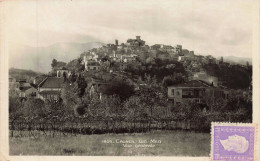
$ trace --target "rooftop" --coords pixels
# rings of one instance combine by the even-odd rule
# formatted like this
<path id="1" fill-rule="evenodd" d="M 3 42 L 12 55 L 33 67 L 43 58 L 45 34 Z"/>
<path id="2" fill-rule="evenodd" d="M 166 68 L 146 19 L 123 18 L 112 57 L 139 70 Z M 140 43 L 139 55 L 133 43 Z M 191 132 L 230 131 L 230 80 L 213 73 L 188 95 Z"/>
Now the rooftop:
<path id="1" fill-rule="evenodd" d="M 60 94 L 62 92 L 58 91 L 41 91 L 43 92 L 39 92 L 39 94 Z"/>
<path id="2" fill-rule="evenodd" d="M 87 64 L 87 66 L 100 66 L 99 62 L 93 61 L 88 61 Z"/>
<path id="3" fill-rule="evenodd" d="M 64 80 L 63 78 L 55 77 L 46 77 L 39 85 L 39 87 L 44 88 L 62 88 L 62 83 L 63 85 Z"/>
<path id="4" fill-rule="evenodd" d="M 170 86 L 168 87 L 209 87 L 207 88 L 212 87 L 210 83 L 209 85 L 208 83 L 201 80 L 193 80 L 183 83 L 178 84 Z"/>

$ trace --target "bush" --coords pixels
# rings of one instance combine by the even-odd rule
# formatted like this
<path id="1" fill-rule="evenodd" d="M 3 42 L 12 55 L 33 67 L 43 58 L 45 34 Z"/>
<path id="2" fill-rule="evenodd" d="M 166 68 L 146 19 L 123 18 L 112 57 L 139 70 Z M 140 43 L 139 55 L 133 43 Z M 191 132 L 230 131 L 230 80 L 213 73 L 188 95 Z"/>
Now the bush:
<path id="1" fill-rule="evenodd" d="M 74 110 L 75 115 L 78 116 L 83 116 L 86 112 L 86 107 L 83 105 L 77 105 Z"/>

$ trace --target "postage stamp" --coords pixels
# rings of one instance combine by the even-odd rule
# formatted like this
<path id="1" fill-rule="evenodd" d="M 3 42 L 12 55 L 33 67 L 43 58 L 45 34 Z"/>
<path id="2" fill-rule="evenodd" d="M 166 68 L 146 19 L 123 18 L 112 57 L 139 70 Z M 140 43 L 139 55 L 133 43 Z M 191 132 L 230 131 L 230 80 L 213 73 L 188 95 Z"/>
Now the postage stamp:
<path id="1" fill-rule="evenodd" d="M 252 161 L 256 160 L 256 151 L 257 131 L 257 127 L 255 124 L 233 123 L 218 123 L 214 122 L 216 123 L 212 123 L 211 138 L 211 159 L 214 160 L 235 161 Z"/>

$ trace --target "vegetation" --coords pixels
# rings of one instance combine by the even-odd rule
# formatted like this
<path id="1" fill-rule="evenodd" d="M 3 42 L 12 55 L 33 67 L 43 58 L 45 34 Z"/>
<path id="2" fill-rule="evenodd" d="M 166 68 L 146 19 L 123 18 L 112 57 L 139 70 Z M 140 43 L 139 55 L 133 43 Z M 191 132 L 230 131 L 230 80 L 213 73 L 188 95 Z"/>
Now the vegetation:
<path id="1" fill-rule="evenodd" d="M 182 75 L 186 75 L 186 72 L 182 64 L 176 61 L 172 60 L 167 60 L 169 59 L 164 60 L 159 58 L 154 58 L 156 59 L 152 59 L 151 62 L 143 64 L 137 64 L 133 63 L 129 64 L 126 70 L 125 71 L 130 73 L 133 75 L 138 75 L 144 77 L 145 75 L 146 74 L 151 76 L 152 77 L 156 76 L 156 77 L 158 81 L 162 81 L 164 77 L 171 75 L 173 73 L 181 73 Z"/>
<path id="2" fill-rule="evenodd" d="M 223 85 L 229 88 L 234 89 L 245 89 L 250 87 L 251 86 L 252 78 L 252 66 L 247 67 L 249 68 L 242 67 L 238 65 L 231 65 L 231 66 L 212 64 L 207 64 L 202 68 L 206 69 L 206 70 L 208 74 L 216 77 L 221 81 L 223 82 Z"/>
<path id="3" fill-rule="evenodd" d="M 113 79 L 113 81 L 112 81 L 107 85 L 103 86 L 103 88 L 101 90 L 102 93 L 108 95 L 116 95 L 123 101 L 125 100 L 134 94 L 134 87 L 132 86 L 131 85 L 120 78 L 115 78 L 117 79 Z"/>
<path id="4" fill-rule="evenodd" d="M 51 65 L 52 69 L 63 67 L 67 64 L 64 62 L 58 61 L 55 59 L 53 59 Z"/>
<path id="5" fill-rule="evenodd" d="M 106 87 L 102 96 L 97 93 L 86 92 L 87 83 L 84 77 L 78 75 L 75 82 L 65 81 L 61 96 L 61 100 L 57 101 L 52 100 L 43 102 L 38 99 L 34 99 L 20 100 L 14 96 L 10 96 L 10 120 L 18 120 L 22 118 L 36 122 L 41 122 L 45 120 L 50 120 L 55 117 L 59 117 L 61 122 L 68 123 L 76 119 L 89 119 L 85 123 L 95 122 L 101 119 L 107 126 L 95 126 L 92 128 L 103 131 L 101 133 L 114 132 L 116 131 L 120 133 L 137 131 L 141 132 L 150 131 L 153 129 L 162 129 L 177 128 L 171 122 L 180 121 L 188 129 L 203 132 L 210 132 L 210 122 L 215 121 L 250 122 L 252 119 L 252 102 L 239 94 L 233 94 L 228 100 L 220 99 L 214 101 L 205 99 L 205 104 L 190 102 L 185 102 L 179 105 L 174 105 L 168 100 L 166 91 L 162 84 L 157 82 L 156 77 L 145 76 L 143 80 L 139 80 L 143 85 L 137 90 L 133 90 L 132 86 L 120 79 L 115 81 Z M 112 131 L 108 127 L 109 122 L 113 124 Z M 132 124 L 128 126 L 123 125 L 124 122 Z M 136 121 L 143 125 L 135 126 Z M 80 131 L 89 129 L 82 127 Z M 119 124 L 120 126 L 116 128 L 114 124 Z M 79 130 L 78 128 L 70 127 L 74 130 Z M 159 125 L 164 123 L 164 127 Z M 69 116 L 70 121 L 66 120 Z"/>

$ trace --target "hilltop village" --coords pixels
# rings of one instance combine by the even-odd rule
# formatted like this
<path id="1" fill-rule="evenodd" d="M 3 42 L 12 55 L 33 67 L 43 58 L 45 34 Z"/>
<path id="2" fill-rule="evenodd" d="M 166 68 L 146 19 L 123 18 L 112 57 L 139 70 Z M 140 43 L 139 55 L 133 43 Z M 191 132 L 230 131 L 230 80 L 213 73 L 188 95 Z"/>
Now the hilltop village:
<path id="1" fill-rule="evenodd" d="M 68 103 L 75 102 L 67 106 L 76 106 L 82 104 L 85 108 L 93 96 L 98 96 L 98 101 L 110 97 L 117 97 L 121 103 L 131 101 L 131 97 L 137 99 L 142 97 L 148 100 L 147 108 L 149 106 L 149 101 L 153 102 L 155 106 L 165 107 L 165 114 L 169 114 L 169 112 L 186 103 L 199 105 L 200 109 L 205 111 L 214 109 L 219 102 L 223 102 L 220 108 L 228 108 L 232 101 L 236 100 L 237 104 L 241 103 L 241 98 L 247 103 L 252 101 L 252 66 L 248 63 L 245 65 L 225 63 L 222 56 L 219 60 L 210 55 L 206 56 L 198 55 L 192 50 L 185 49 L 180 45 L 171 45 L 157 44 L 150 46 L 145 43 L 139 35 L 134 39 L 128 39 L 127 42 L 120 44 L 116 39 L 114 44 L 107 44 L 99 48 L 95 48 L 82 53 L 78 58 L 67 63 L 58 61 L 54 58 L 51 64 L 52 70 L 48 74 L 38 75 L 29 81 L 24 79 L 9 78 L 9 94 L 20 98 L 20 100 L 34 99 L 38 99 L 44 102 L 49 101 Z M 162 101 L 164 104 L 157 105 Z M 244 108 L 250 109 L 249 106 Z"/>

